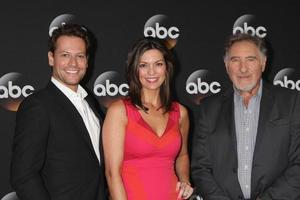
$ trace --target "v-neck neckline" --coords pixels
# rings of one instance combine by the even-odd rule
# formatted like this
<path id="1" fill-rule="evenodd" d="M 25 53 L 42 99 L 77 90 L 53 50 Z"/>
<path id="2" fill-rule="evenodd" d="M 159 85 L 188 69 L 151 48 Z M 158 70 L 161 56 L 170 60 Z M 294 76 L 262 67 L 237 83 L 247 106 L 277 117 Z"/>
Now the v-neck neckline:
<path id="1" fill-rule="evenodd" d="M 170 117 L 171 113 L 169 111 L 168 116 L 168 117 L 163 133 L 162 131 L 162 135 L 159 136 L 157 132 L 153 130 L 153 129 L 149 124 L 143 117 L 141 113 L 137 110 L 136 111 L 138 114 L 140 120 L 139 120 L 143 126 L 149 130 L 155 138 L 162 139 L 166 134 L 169 128 L 171 120 L 171 115 Z"/>

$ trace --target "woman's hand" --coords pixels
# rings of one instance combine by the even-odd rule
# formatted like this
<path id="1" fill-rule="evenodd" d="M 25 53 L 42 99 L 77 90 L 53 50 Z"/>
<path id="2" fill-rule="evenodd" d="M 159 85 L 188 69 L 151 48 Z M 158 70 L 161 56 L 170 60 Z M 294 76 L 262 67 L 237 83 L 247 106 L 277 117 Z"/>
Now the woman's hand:
<path id="1" fill-rule="evenodd" d="M 179 193 L 177 199 L 181 199 L 180 198 L 184 199 L 188 199 L 192 194 L 194 189 L 192 188 L 190 183 L 184 182 L 177 182 L 176 191 L 178 192 L 179 190 Z"/>

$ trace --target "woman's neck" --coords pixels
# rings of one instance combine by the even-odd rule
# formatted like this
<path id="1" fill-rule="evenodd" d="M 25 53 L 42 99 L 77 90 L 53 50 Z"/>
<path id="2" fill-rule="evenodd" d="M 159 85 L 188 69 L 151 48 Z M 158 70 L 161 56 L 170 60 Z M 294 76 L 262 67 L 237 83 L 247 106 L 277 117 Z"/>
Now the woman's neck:
<path id="1" fill-rule="evenodd" d="M 151 91 L 142 91 L 141 96 L 141 100 L 143 105 L 147 107 L 149 106 L 157 108 L 161 107 L 161 102 L 160 95 L 158 90 L 155 90 Z"/>

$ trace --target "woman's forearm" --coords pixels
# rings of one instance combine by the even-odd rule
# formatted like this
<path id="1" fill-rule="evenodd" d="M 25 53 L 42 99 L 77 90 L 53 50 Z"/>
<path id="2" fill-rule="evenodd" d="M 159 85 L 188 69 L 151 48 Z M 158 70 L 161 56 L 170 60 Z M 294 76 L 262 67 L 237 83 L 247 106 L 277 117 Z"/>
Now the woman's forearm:
<path id="1" fill-rule="evenodd" d="M 122 179 L 120 174 L 114 174 L 107 172 L 109 173 L 106 173 L 107 180 L 110 194 L 110 199 L 113 200 L 127 200 L 127 196 L 125 190 Z"/>

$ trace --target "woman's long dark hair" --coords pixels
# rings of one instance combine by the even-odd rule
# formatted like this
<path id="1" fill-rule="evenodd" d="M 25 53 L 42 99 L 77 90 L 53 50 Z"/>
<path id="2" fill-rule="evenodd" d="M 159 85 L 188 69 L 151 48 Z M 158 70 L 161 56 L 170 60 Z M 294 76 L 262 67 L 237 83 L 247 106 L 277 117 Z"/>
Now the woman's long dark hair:
<path id="1" fill-rule="evenodd" d="M 170 87 L 170 83 L 173 73 L 174 60 L 171 52 L 165 45 L 163 41 L 155 38 L 150 37 L 146 37 L 139 40 L 134 44 L 128 55 L 126 70 L 128 85 L 129 83 L 129 96 L 132 104 L 141 109 L 147 112 L 148 108 L 143 105 L 141 99 L 141 92 L 142 86 L 139 79 L 139 63 L 142 56 L 146 51 L 153 49 L 160 51 L 163 55 L 166 65 L 166 73 L 165 80 L 160 88 L 160 94 L 161 106 L 160 108 L 164 109 L 164 113 L 165 113 L 171 110 L 172 100 L 171 90 Z"/>

